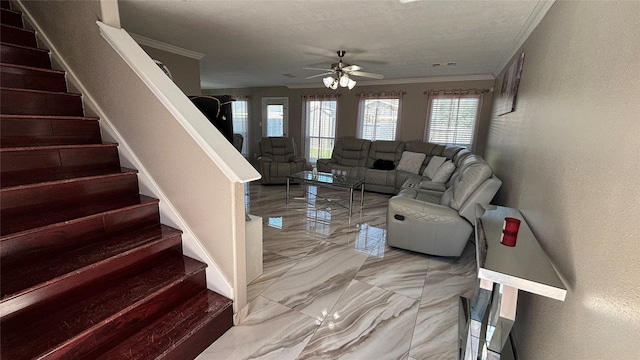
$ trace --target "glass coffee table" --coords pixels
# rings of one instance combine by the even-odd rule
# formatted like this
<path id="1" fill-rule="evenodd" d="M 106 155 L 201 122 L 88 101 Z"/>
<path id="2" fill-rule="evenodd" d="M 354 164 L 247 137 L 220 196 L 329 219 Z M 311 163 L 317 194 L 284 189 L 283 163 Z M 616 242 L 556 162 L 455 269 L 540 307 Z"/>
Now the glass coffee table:
<path id="1" fill-rule="evenodd" d="M 303 171 L 288 176 L 287 180 L 286 197 L 287 204 L 289 203 L 290 191 L 290 182 L 298 182 L 304 185 L 313 185 L 325 187 L 348 189 L 349 191 L 349 204 L 348 208 L 349 212 L 349 217 L 351 217 L 352 213 L 353 196 L 354 190 L 360 187 L 361 194 L 360 203 L 361 209 L 364 201 L 364 179 L 355 177 L 336 175 L 330 173 L 318 172 L 316 176 L 313 175 L 311 171 Z"/>

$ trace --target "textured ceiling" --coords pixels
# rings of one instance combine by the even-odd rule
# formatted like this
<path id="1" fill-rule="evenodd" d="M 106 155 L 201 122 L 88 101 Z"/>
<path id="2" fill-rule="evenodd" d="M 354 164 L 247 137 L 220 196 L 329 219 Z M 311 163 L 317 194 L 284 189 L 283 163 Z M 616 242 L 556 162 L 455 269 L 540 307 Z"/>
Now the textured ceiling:
<path id="1" fill-rule="evenodd" d="M 321 86 L 320 78 L 306 80 L 305 77 L 319 73 L 302 67 L 328 67 L 337 60 L 336 50 L 346 49 L 345 62 L 362 66 L 363 71 L 384 74 L 385 80 L 374 81 L 358 78 L 361 83 L 408 82 L 423 78 L 460 76 L 473 77 L 497 75 L 521 43 L 539 22 L 551 3 L 538 1 L 469 1 L 327 0 L 286 1 L 250 0 L 187 0 L 179 1 L 119 0 L 122 27 L 134 34 L 204 54 L 201 60 L 201 85 L 204 89 L 262 86 Z M 433 63 L 456 62 L 455 67 L 432 67 Z"/>

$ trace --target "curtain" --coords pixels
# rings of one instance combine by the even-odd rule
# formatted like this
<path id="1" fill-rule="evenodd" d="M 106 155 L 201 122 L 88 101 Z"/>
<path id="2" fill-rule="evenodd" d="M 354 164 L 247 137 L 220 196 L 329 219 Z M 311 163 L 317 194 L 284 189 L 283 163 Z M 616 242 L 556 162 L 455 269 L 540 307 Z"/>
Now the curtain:
<path id="1" fill-rule="evenodd" d="M 392 92 L 370 93 L 359 93 L 359 103 L 357 123 L 357 137 L 362 139 L 377 140 L 396 140 L 400 133 L 402 113 L 402 98 L 405 93 L 404 91 L 396 91 Z"/>
<path id="2" fill-rule="evenodd" d="M 246 157 L 248 156 L 248 133 L 249 125 L 248 102 L 248 97 L 244 96 L 235 96 L 232 105 L 232 113 L 233 125 L 234 133 L 240 134 L 243 136 L 243 140 L 241 153 Z"/>
<path id="3" fill-rule="evenodd" d="M 332 152 L 336 134 L 337 116 L 337 99 L 340 94 L 322 94 L 318 95 L 302 95 L 303 106 L 302 113 L 302 132 L 301 137 L 302 141 L 301 148 L 304 149 L 304 156 L 307 160 L 308 164 L 314 164 L 320 158 L 330 158 Z"/>
<path id="4" fill-rule="evenodd" d="M 477 122 L 482 106 L 483 94 L 488 90 L 480 89 L 456 89 L 452 90 L 431 90 L 424 92 L 427 96 L 427 112 L 424 135 L 423 137 L 424 141 L 446 145 L 450 145 L 463 146 L 473 150 L 477 134 Z"/>

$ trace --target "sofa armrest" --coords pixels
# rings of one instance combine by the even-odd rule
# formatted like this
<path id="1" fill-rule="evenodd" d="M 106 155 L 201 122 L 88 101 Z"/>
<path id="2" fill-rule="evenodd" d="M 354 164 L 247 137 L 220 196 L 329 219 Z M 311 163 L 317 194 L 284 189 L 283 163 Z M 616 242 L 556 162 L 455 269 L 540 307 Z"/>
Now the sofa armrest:
<path id="1" fill-rule="evenodd" d="M 296 156 L 292 156 L 289 160 L 290 162 L 301 163 L 307 164 L 306 163 L 306 159 L 303 157 Z"/>
<path id="2" fill-rule="evenodd" d="M 460 256 L 465 247 L 473 228 L 470 223 L 459 215 L 457 211 L 450 207 L 406 197 L 397 197 L 390 198 L 387 215 L 387 244 L 391 246 L 413 251 L 441 256 Z"/>
<path id="3" fill-rule="evenodd" d="M 318 169 L 318 171 L 325 172 L 330 172 L 331 169 L 333 165 L 337 165 L 338 164 L 336 160 L 328 158 L 324 158 L 322 159 L 318 159 L 316 163 L 316 165 Z"/>
<path id="4" fill-rule="evenodd" d="M 423 190 L 429 190 L 439 192 L 443 192 L 447 189 L 445 183 L 433 182 L 434 181 L 424 180 L 419 183 L 419 188 Z"/>
<path id="5" fill-rule="evenodd" d="M 419 200 L 408 197 L 397 196 L 392 198 L 394 200 L 389 202 L 389 213 L 395 212 L 398 215 L 404 216 L 405 219 L 409 219 L 425 223 L 429 222 L 436 223 L 442 223 L 451 222 L 462 219 L 457 211 L 447 206 Z"/>

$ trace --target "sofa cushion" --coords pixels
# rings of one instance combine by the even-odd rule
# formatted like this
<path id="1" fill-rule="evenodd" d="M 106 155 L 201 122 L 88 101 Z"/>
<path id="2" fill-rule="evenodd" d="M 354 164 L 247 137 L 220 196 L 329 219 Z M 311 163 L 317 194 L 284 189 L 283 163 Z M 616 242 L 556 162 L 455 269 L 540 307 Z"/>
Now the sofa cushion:
<path id="1" fill-rule="evenodd" d="M 397 167 L 398 170 L 406 171 L 414 174 L 418 174 L 422 165 L 423 160 L 427 155 L 423 153 L 419 153 L 404 151 Z"/>
<path id="2" fill-rule="evenodd" d="M 365 139 L 347 138 L 340 138 L 336 140 L 332 154 L 332 160 L 339 164 L 339 165 L 356 167 L 365 165 L 368 157 L 369 149 L 371 145 L 371 141 Z"/>
<path id="3" fill-rule="evenodd" d="M 455 166 L 451 160 L 446 160 L 440 167 L 432 178 L 432 181 L 438 183 L 443 183 L 447 182 L 455 170 Z"/>
<path id="4" fill-rule="evenodd" d="M 388 160 L 379 159 L 374 162 L 372 167 L 373 169 L 384 170 L 392 170 L 395 168 L 395 164 L 392 162 L 394 161 Z"/>
<path id="5" fill-rule="evenodd" d="M 448 206 L 459 211 L 462 206 L 467 200 L 478 188 L 483 182 L 492 176 L 492 171 L 488 164 L 483 161 L 474 160 L 471 164 L 465 167 L 453 182 L 452 186 L 446 190 L 441 199 L 440 204 Z"/>
<path id="6" fill-rule="evenodd" d="M 371 142 L 369 151 L 367 165 L 370 169 L 372 167 L 374 162 L 379 159 L 386 160 L 390 160 L 394 162 L 394 164 L 398 164 L 404 150 L 404 142 L 398 141 L 390 141 L 379 140 Z"/>
<path id="7" fill-rule="evenodd" d="M 422 174 L 424 176 L 428 177 L 429 179 L 433 179 L 433 178 L 440 167 L 447 159 L 446 157 L 437 156 L 433 156 L 429 161 L 428 165 L 427 166 L 424 170 Z"/>

